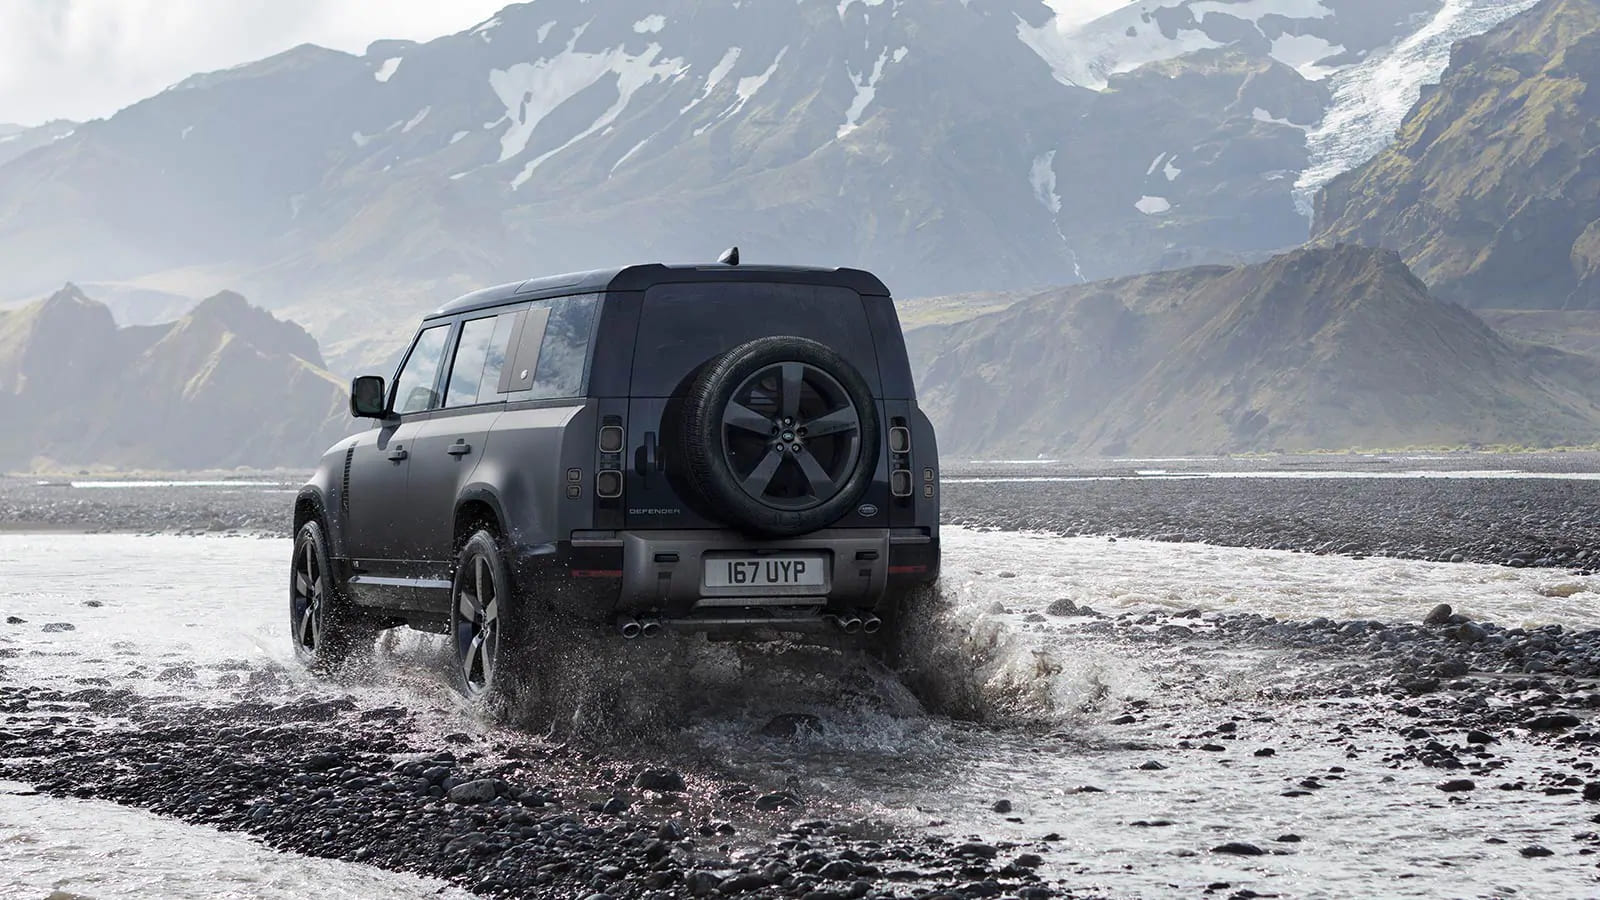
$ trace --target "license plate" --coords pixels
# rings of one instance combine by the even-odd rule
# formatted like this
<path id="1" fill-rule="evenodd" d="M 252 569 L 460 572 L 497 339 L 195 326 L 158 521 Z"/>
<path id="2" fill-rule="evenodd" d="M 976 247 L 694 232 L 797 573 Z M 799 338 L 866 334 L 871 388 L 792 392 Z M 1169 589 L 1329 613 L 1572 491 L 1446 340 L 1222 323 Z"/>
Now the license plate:
<path id="1" fill-rule="evenodd" d="M 819 587 L 825 584 L 824 561 L 819 555 L 798 556 L 722 557 L 707 559 L 705 563 L 705 583 L 708 588 Z"/>

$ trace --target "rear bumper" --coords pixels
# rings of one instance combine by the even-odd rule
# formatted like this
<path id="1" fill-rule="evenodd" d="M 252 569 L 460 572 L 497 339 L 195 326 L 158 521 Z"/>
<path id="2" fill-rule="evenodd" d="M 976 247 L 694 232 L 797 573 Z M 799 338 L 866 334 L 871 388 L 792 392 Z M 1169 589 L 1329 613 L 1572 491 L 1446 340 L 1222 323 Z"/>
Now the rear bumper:
<path id="1" fill-rule="evenodd" d="M 758 539 L 728 529 L 574 532 L 572 539 L 519 555 L 519 571 L 531 592 L 565 614 L 583 619 L 608 621 L 630 616 L 684 623 L 700 620 L 761 626 L 775 621 L 794 625 L 780 630 L 809 630 L 825 615 L 883 613 L 886 598 L 901 589 L 936 579 L 940 568 L 938 535 L 923 529 L 828 529 L 789 539 Z M 716 587 L 707 584 L 706 565 L 728 556 L 757 559 L 788 554 L 825 560 L 825 576 L 820 586 L 759 587 Z"/>

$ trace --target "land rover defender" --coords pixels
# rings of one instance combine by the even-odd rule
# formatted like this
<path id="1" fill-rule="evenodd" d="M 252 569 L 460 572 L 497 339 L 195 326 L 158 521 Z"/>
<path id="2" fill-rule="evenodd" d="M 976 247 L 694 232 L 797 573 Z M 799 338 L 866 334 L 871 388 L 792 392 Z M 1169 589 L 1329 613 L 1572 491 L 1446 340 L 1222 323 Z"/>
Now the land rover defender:
<path id="1" fill-rule="evenodd" d="M 307 664 L 330 670 L 378 629 L 402 625 L 451 635 L 460 687 L 471 697 L 503 693 L 514 683 L 529 636 L 554 622 L 609 630 L 620 639 L 648 638 L 667 628 L 738 640 L 810 633 L 872 645 L 891 638 L 902 599 L 939 576 L 939 471 L 934 431 L 917 406 L 903 336 L 887 287 L 867 271 L 771 266 L 649 264 L 528 280 L 470 293 L 426 316 L 391 382 L 367 375 L 352 381 L 351 412 L 373 426 L 332 446 L 295 501 L 290 610 L 293 644 Z"/>

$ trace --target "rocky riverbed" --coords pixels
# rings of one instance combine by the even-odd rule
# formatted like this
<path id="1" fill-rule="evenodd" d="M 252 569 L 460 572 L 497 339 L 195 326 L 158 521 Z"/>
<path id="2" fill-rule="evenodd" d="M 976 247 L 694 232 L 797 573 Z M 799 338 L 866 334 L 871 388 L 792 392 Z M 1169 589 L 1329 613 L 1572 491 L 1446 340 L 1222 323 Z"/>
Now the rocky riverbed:
<path id="1" fill-rule="evenodd" d="M 291 495 L 270 484 L 107 488 L 0 485 L 6 511 L 51 509 L 50 491 L 84 497 L 50 523 L 83 529 L 92 516 L 107 533 L 0 533 L 0 778 L 52 797 L 106 800 L 253 837 L 276 849 L 435 878 L 484 896 L 1087 897 L 1585 896 L 1600 891 L 1600 581 L 1583 556 L 1518 567 L 1486 548 L 1590 549 L 1589 480 L 1565 478 L 1182 477 L 1124 473 L 1120 464 L 1050 471 L 1051 481 L 1019 481 L 1011 465 L 947 472 L 947 507 L 977 526 L 948 528 L 942 589 L 916 612 L 904 665 L 891 672 L 856 651 L 781 645 L 737 648 L 677 638 L 586 646 L 563 661 L 559 713 L 504 724 L 463 705 L 450 690 L 444 649 L 437 637 L 396 631 L 344 680 L 313 679 L 296 664 L 283 633 L 282 538 L 260 538 Z M 1060 535 L 1118 529 L 1118 492 L 1158 522 L 1209 543 Z M 1410 554 L 1380 536 L 1402 520 L 1381 508 L 1384 497 L 1406 498 L 1419 522 Z M 96 895 L 70 871 L 36 888 Z M 167 498 L 158 523 L 126 491 Z M 1326 547 L 1350 529 L 1365 545 Z"/>

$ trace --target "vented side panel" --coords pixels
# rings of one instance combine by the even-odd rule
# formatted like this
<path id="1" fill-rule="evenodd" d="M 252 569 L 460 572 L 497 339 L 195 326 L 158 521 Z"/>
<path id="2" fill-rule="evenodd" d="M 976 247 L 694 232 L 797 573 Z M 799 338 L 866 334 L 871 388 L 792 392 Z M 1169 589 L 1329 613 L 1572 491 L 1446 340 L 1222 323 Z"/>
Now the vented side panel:
<path id="1" fill-rule="evenodd" d="M 351 446 L 346 453 L 343 468 L 342 480 L 339 495 L 340 522 L 348 521 L 349 503 L 350 475 L 355 447 Z"/>

